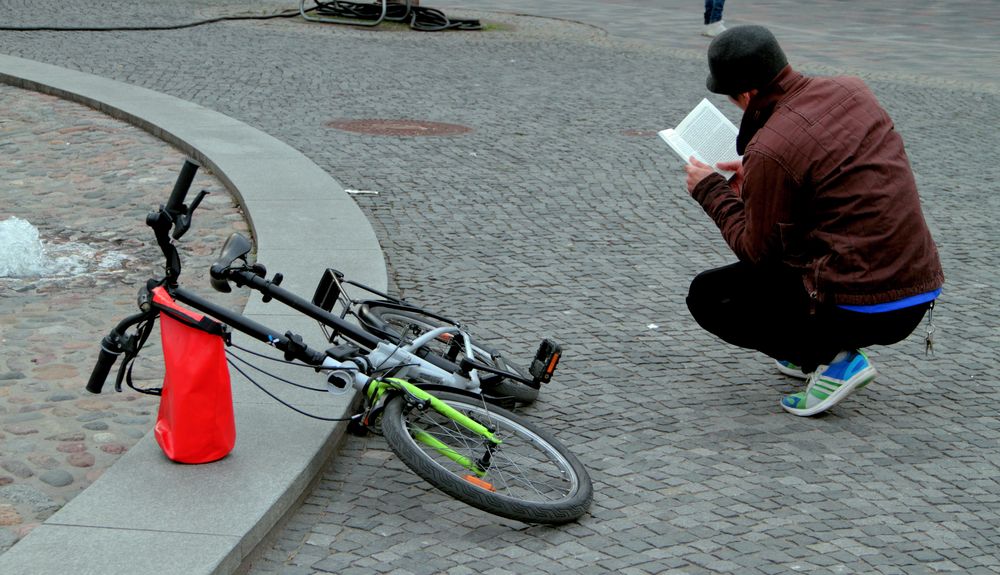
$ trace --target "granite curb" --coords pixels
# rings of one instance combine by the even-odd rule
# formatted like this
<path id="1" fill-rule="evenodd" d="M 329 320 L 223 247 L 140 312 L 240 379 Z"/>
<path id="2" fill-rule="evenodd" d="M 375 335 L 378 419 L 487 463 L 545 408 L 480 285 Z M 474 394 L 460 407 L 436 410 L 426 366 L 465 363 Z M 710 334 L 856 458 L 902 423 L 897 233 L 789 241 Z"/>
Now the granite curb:
<path id="1" fill-rule="evenodd" d="M 176 465 L 165 459 L 149 433 L 89 487 L 0 557 L 0 573 L 19 573 L 227 573 L 232 572 L 301 496 L 334 448 L 346 425 L 320 422 L 300 416 L 258 394 L 240 393 L 239 376 L 233 373 L 239 440 L 232 454 L 219 462 L 198 466 Z M 127 84 L 24 59 L 0 55 L 0 82 L 81 103 L 150 132 L 210 169 L 226 186 L 243 209 L 254 236 L 258 262 L 280 262 L 286 280 L 283 286 L 303 294 L 310 293 L 319 268 L 332 261 L 350 276 L 379 289 L 386 289 L 387 277 L 382 252 L 370 224 L 339 183 L 295 149 L 243 123 L 190 102 Z M 307 341 L 322 341 L 317 325 L 283 308 L 248 305 L 246 314 L 258 322 L 303 334 Z M 331 407 L 328 397 L 321 401 L 325 413 L 347 414 L 352 396 L 340 396 Z M 294 401 L 305 406 L 317 400 L 300 397 Z"/>

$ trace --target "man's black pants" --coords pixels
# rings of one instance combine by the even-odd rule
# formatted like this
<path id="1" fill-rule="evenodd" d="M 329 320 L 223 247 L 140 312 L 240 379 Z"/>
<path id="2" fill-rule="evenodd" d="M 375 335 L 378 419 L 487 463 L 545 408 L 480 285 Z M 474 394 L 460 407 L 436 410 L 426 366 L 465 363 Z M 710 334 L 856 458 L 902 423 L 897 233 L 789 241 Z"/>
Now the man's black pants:
<path id="1" fill-rule="evenodd" d="M 858 349 L 874 345 L 889 345 L 905 339 L 918 325 L 931 304 L 927 303 L 883 313 L 862 313 L 849 311 L 832 305 L 816 304 L 815 309 L 796 272 L 787 268 L 758 266 L 740 262 L 701 273 L 692 281 L 686 302 L 695 320 L 706 330 L 733 345 L 760 351 L 776 359 L 786 360 L 799 366 L 807 373 L 815 370 L 818 365 L 829 363 L 839 351 Z"/>

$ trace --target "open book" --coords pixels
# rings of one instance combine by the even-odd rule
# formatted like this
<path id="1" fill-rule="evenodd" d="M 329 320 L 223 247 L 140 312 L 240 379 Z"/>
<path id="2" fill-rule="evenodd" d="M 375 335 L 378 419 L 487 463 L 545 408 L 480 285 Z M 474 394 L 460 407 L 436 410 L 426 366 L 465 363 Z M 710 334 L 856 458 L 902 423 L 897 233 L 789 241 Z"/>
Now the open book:
<path id="1" fill-rule="evenodd" d="M 718 162 L 735 161 L 741 159 L 736 150 L 736 139 L 738 132 L 737 127 L 707 99 L 703 99 L 683 120 L 676 128 L 663 130 L 657 133 L 686 163 L 691 156 L 715 168 L 717 172 L 728 178 L 732 176 L 734 172 L 725 172 L 715 167 Z"/>

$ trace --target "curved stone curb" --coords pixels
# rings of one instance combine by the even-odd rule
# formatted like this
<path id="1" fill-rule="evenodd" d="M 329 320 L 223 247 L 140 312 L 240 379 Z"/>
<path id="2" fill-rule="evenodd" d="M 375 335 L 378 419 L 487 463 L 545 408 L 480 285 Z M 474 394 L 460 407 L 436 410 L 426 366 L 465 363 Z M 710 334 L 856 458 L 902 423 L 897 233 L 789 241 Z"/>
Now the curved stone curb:
<path id="1" fill-rule="evenodd" d="M 347 424 L 324 423 L 296 414 L 255 390 L 234 373 L 233 380 L 238 439 L 233 453 L 217 463 L 191 466 L 175 464 L 165 459 L 150 433 L 117 461 L 102 477 L 0 557 L 0 573 L 65 573 L 105 575 L 147 573 L 186 575 L 232 573 L 300 496 L 331 453 Z M 151 132 L 195 159 L 222 180 L 242 206 L 256 238 L 257 260 L 286 275 L 283 286 L 308 298 L 325 267 L 335 266 L 352 278 L 384 291 L 388 281 L 382 253 L 368 220 L 335 180 L 293 148 L 243 123 L 189 102 L 131 85 L 28 60 L 0 55 L 0 81 L 82 103 Z M 302 334 L 314 347 L 323 345 L 322 333 L 315 323 L 276 303 L 265 305 L 252 297 L 244 313 L 262 324 Z M 294 404 L 329 417 L 347 416 L 351 396 L 339 396 L 332 404 L 328 395 L 303 392 L 286 395 Z M 272 370 L 285 377 L 301 376 L 301 369 Z"/>

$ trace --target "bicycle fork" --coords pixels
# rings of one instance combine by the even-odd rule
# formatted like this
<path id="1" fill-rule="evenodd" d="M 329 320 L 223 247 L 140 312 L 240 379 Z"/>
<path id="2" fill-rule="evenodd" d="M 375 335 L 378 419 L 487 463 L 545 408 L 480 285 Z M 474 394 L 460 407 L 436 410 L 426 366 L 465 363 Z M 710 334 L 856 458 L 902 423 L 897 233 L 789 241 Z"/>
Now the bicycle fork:
<path id="1" fill-rule="evenodd" d="M 476 475 L 466 476 L 467 480 L 481 487 L 492 490 L 492 486 L 481 479 L 486 475 L 490 467 L 494 451 L 502 442 L 486 427 L 426 391 L 411 383 L 397 378 L 387 378 L 383 380 L 374 380 L 369 383 L 367 395 L 371 404 L 376 404 L 385 393 L 391 391 L 398 391 L 404 394 L 406 399 L 418 409 L 431 409 L 480 437 L 484 439 L 485 452 L 481 458 L 475 461 L 456 451 L 433 435 L 419 428 L 413 428 L 413 438 Z"/>
<path id="2" fill-rule="evenodd" d="M 355 366 L 327 357 L 322 366 L 337 370 L 332 373 L 329 379 L 333 388 L 342 389 L 352 386 L 362 392 L 369 407 L 360 418 L 361 425 L 369 425 L 375 412 L 379 409 L 386 394 L 390 392 L 401 393 L 406 401 L 422 410 L 429 408 L 483 439 L 485 451 L 482 457 L 475 461 L 458 452 L 427 431 L 417 428 L 413 430 L 413 438 L 476 475 L 466 476 L 467 480 L 486 489 L 493 490 L 492 486 L 480 478 L 486 475 L 491 465 L 494 451 L 502 442 L 491 430 L 419 387 L 405 380 L 397 378 L 369 379 L 359 365 Z"/>

